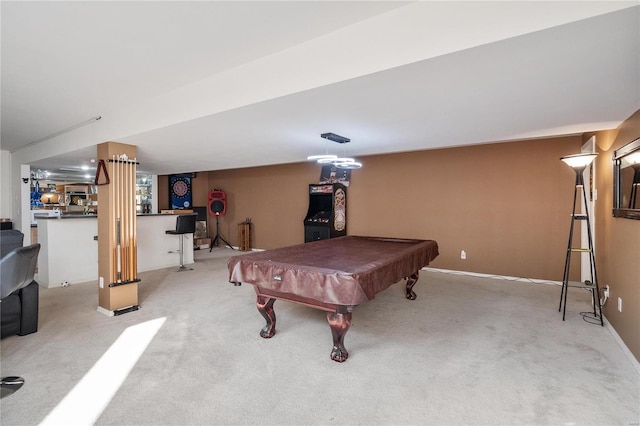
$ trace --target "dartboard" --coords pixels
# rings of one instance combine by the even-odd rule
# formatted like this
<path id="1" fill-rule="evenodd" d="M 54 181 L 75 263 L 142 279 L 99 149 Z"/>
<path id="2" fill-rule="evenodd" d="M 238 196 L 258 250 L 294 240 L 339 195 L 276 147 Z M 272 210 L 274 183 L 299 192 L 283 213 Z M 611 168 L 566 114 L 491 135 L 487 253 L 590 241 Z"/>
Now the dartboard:
<path id="1" fill-rule="evenodd" d="M 173 193 L 178 197 L 185 197 L 189 192 L 189 187 L 185 181 L 183 180 L 176 180 L 173 184 Z"/>
<path id="2" fill-rule="evenodd" d="M 187 176 L 176 176 L 172 175 L 170 178 L 171 200 L 171 204 L 172 208 L 189 208 L 191 205 L 191 178 Z"/>

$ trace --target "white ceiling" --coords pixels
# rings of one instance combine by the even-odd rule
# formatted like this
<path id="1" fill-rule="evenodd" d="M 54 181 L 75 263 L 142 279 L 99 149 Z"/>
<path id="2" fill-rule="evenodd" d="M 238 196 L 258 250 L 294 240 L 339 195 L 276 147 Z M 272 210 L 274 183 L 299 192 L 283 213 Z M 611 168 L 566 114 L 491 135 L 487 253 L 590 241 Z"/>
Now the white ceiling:
<path id="1" fill-rule="evenodd" d="M 328 147 L 319 134 L 330 131 L 351 138 L 351 144 L 330 146 L 331 151 L 356 156 L 562 135 L 614 128 L 640 108 L 640 2 L 609 2 L 366 2 L 290 1 L 224 2 L 1 2 L 2 63 L 1 144 L 19 162 L 41 168 L 76 167 L 95 156 L 95 145 L 108 140 L 137 145 L 140 170 L 165 174 L 298 162 Z M 97 115 L 101 120 L 61 133 Z"/>

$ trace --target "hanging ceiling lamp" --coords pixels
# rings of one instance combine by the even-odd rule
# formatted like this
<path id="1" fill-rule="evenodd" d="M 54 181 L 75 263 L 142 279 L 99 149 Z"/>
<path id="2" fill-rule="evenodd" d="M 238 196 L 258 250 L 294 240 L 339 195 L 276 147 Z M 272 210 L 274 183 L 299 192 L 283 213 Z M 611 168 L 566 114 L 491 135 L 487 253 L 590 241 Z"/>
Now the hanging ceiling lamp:
<path id="1" fill-rule="evenodd" d="M 336 155 L 328 154 L 328 149 L 324 154 L 307 156 L 307 160 L 311 161 L 315 161 L 319 164 L 333 164 L 336 168 L 345 169 L 357 169 L 362 167 L 363 164 L 350 157 L 339 157 Z M 342 144 L 350 142 L 350 139 L 333 133 L 322 133 L 321 137 L 334 142 Z"/>

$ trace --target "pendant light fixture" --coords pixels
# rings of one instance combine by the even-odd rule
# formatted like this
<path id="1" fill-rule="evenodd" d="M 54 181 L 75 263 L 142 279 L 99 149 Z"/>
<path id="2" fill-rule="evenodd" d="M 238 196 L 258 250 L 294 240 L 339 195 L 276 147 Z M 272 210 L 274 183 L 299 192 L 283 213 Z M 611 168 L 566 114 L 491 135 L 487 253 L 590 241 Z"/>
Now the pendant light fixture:
<path id="1" fill-rule="evenodd" d="M 346 157 L 341 157 L 331 154 L 329 154 L 327 149 L 324 154 L 307 156 L 307 160 L 311 161 L 315 161 L 319 164 L 324 165 L 331 164 L 340 169 L 357 169 L 362 167 L 362 163 L 358 162 L 354 158 Z M 350 139 L 333 133 L 324 133 L 320 136 L 327 140 L 342 144 L 350 142 Z"/>

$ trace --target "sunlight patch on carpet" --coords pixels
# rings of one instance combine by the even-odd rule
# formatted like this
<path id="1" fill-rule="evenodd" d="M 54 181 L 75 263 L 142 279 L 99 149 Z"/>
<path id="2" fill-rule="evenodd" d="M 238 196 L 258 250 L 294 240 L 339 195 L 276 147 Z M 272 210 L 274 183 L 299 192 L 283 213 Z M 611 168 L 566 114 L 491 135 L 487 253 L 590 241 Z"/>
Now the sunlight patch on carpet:
<path id="1" fill-rule="evenodd" d="M 77 384 L 47 416 L 39 425 L 47 425 L 76 424 L 94 424 L 120 387 L 138 360 L 166 320 L 166 316 L 133 326 L 128 327 Z"/>

